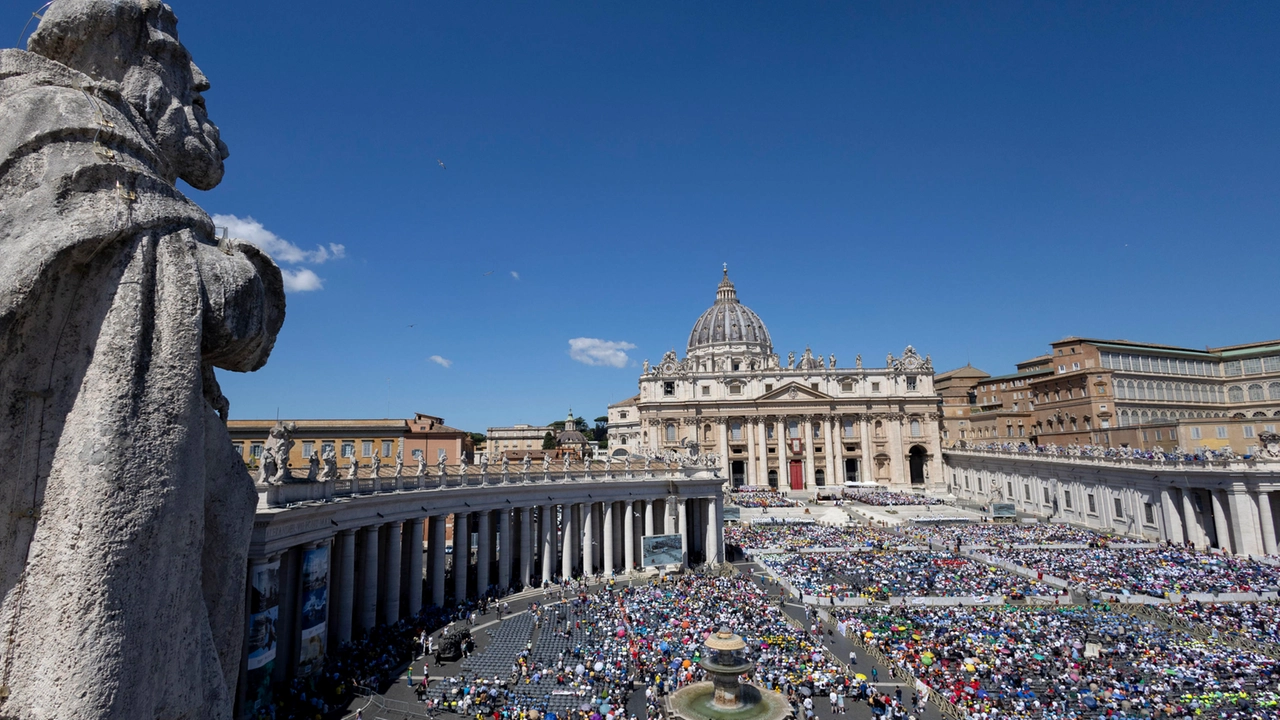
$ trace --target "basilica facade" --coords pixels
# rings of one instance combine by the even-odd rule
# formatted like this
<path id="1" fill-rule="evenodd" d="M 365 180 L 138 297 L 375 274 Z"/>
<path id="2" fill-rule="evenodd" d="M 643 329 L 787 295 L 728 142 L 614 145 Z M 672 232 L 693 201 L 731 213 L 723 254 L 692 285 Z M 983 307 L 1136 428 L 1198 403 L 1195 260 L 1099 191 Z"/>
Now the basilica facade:
<path id="1" fill-rule="evenodd" d="M 865 367 L 859 354 L 852 367 L 838 367 L 835 355 L 823 357 L 806 348 L 803 354 L 789 353 L 784 362 L 775 352 L 767 328 L 760 318 L 740 301 L 726 271 L 718 287 L 714 304 L 695 321 L 683 359 L 671 350 L 654 366 L 645 361 L 637 395 L 609 407 L 610 450 L 647 454 L 698 446 L 701 452 L 717 454 L 723 475 L 735 486 L 773 487 L 783 491 L 819 491 L 849 482 L 873 483 L 900 489 L 944 489 L 939 436 L 940 398 L 934 391 L 932 362 L 908 346 L 900 358 L 889 354 L 883 367 Z"/>

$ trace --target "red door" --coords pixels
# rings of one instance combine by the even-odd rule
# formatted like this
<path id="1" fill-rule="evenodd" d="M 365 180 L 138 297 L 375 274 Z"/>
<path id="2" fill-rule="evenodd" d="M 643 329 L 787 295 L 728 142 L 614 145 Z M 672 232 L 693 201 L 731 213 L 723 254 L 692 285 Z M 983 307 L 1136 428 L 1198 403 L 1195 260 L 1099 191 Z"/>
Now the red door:
<path id="1" fill-rule="evenodd" d="M 798 460 L 791 460 L 789 466 L 791 490 L 804 490 L 803 462 Z"/>

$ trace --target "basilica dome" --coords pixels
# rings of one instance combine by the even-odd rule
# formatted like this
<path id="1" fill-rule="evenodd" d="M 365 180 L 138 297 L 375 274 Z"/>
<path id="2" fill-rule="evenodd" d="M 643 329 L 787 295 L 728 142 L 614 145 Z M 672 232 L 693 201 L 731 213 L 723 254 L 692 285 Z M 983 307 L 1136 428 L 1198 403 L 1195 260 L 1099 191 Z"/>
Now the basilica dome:
<path id="1" fill-rule="evenodd" d="M 765 325 L 756 313 L 738 301 L 733 283 L 727 278 L 727 268 L 717 290 L 715 303 L 702 314 L 693 327 L 688 344 L 688 355 L 694 355 L 698 351 L 733 345 L 739 346 L 746 345 L 748 351 L 767 355 L 772 354 L 771 340 Z"/>

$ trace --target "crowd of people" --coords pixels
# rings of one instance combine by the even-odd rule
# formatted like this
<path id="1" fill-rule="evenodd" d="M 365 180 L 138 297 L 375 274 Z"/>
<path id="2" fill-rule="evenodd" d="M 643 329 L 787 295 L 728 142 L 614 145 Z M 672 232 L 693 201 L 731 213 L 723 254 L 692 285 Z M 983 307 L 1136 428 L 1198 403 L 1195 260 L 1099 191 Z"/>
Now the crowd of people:
<path id="1" fill-rule="evenodd" d="M 865 525 L 851 524 L 836 526 L 813 523 L 799 524 L 756 524 L 730 524 L 725 526 L 724 535 L 726 543 L 748 550 L 766 548 L 779 548 L 791 550 L 822 548 L 885 547 L 901 544 L 901 538 Z"/>
<path id="2" fill-rule="evenodd" d="M 804 596 L 822 599 L 861 597 L 882 600 L 892 597 L 983 597 L 1002 596 L 1011 598 L 1058 595 L 1060 591 L 1045 584 L 953 553 L 929 551 L 863 551 L 846 553 L 802 553 L 794 552 L 761 555 L 759 559 L 774 575 L 783 579 Z"/>
<path id="3" fill-rule="evenodd" d="M 729 502 L 742 508 L 779 508 L 802 507 L 806 504 L 802 501 L 790 499 L 777 490 L 769 488 L 740 487 L 732 490 L 729 494 Z"/>
<path id="4" fill-rule="evenodd" d="M 1188 623 L 1202 625 L 1210 629 L 1215 637 L 1240 638 L 1254 642 L 1280 645 L 1280 606 L 1273 602 L 1247 603 L 1210 603 L 1186 602 L 1161 606 L 1161 611 L 1168 613 Z"/>
<path id="5" fill-rule="evenodd" d="M 979 443 L 968 443 L 962 440 L 956 445 L 961 449 L 970 449 L 988 452 L 1019 453 L 1031 453 L 1069 457 L 1088 457 L 1118 460 L 1136 459 L 1163 462 L 1199 463 L 1232 461 L 1239 458 L 1229 446 L 1218 451 L 1204 447 L 1192 452 L 1179 448 L 1169 450 L 1156 446 L 1149 450 L 1135 448 L 1072 444 L 1061 446 L 1055 444 L 1043 445 L 1031 445 L 1025 442 Z"/>
<path id="6" fill-rule="evenodd" d="M 1246 720 L 1277 717 L 1280 707 L 1277 685 L 1280 662 L 1263 654 L 1203 643 L 1185 632 L 1168 630 L 1130 615 L 1110 611 L 1105 607 L 1022 608 L 924 607 L 902 606 L 836 610 L 841 630 L 857 636 L 976 719 L 1014 718 L 1133 717 L 1171 718 L 1198 717 Z"/>
<path id="7" fill-rule="evenodd" d="M 1066 580 L 1073 585 L 1094 593 L 1141 594 L 1162 598 L 1169 593 L 1234 593 L 1274 591 L 1280 588 L 1280 568 L 1253 560 L 1208 553 L 1180 547 L 1164 547 L 1145 549 L 1110 546 L 1103 548 L 1079 549 L 1013 549 L 993 552 L 991 556 Z"/>
<path id="8" fill-rule="evenodd" d="M 850 489 L 842 490 L 842 499 L 878 507 L 909 506 L 927 506 L 944 504 L 942 500 L 926 496 L 922 494 L 907 493 L 885 490 L 877 490 L 856 488 Z"/>
<path id="9" fill-rule="evenodd" d="M 1099 545 L 1108 543 L 1112 538 L 1093 531 L 1059 523 L 965 523 L 942 525 L 904 525 L 903 532 L 914 539 L 947 547 L 962 546 L 983 546 L 1007 548 L 1019 545 L 1055 545 L 1062 544 Z"/>

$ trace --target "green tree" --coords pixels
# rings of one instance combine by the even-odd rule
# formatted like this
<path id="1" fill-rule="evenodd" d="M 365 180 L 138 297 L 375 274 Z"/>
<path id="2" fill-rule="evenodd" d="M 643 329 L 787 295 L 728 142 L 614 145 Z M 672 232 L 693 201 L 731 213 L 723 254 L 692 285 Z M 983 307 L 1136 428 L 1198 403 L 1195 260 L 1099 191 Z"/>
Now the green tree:
<path id="1" fill-rule="evenodd" d="M 607 416 L 596 417 L 594 421 L 594 439 L 603 442 L 607 439 L 608 418 Z"/>
<path id="2" fill-rule="evenodd" d="M 487 443 L 487 438 L 484 433 L 472 432 L 469 434 L 474 446 L 477 448 L 481 448 Z"/>
<path id="3" fill-rule="evenodd" d="M 541 449 L 546 450 L 552 450 L 556 448 L 556 441 L 552 433 L 549 431 L 543 436 Z"/>

